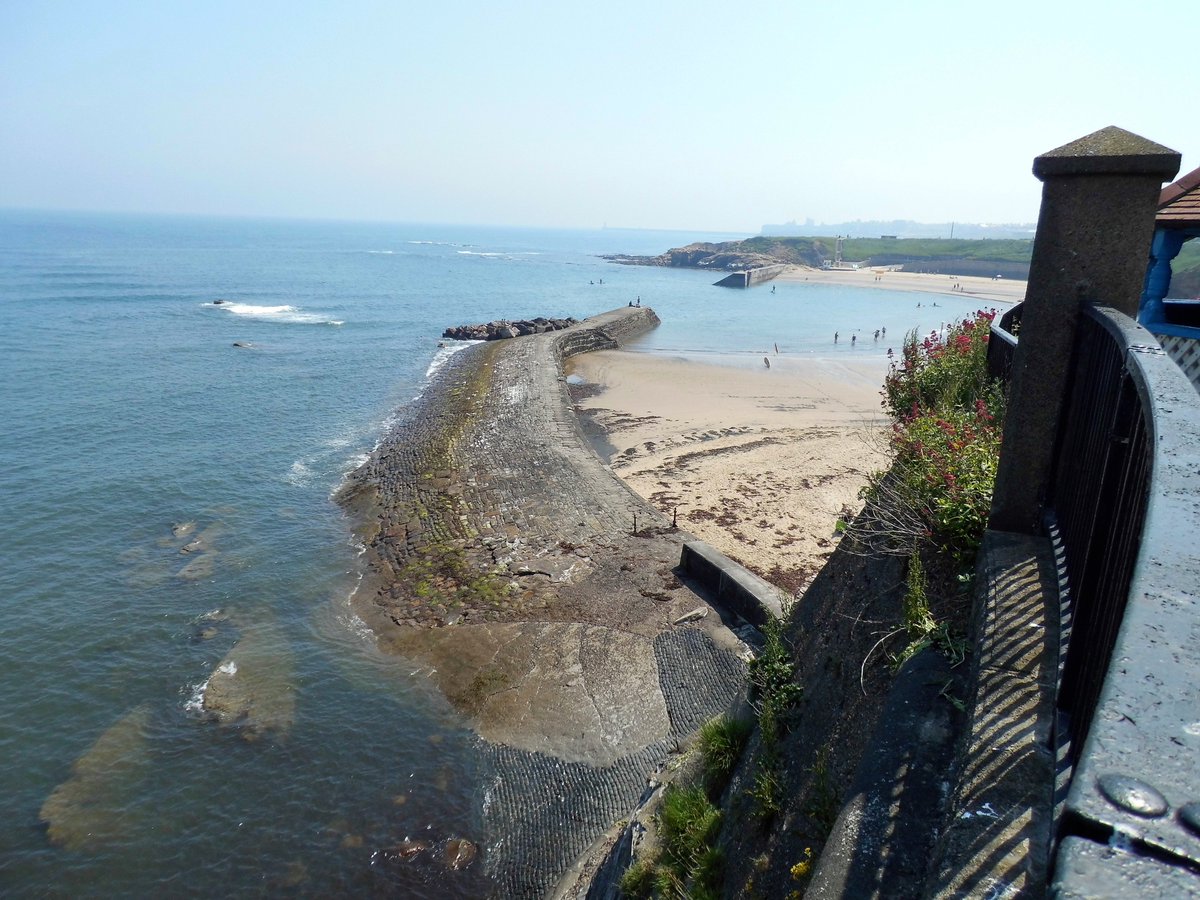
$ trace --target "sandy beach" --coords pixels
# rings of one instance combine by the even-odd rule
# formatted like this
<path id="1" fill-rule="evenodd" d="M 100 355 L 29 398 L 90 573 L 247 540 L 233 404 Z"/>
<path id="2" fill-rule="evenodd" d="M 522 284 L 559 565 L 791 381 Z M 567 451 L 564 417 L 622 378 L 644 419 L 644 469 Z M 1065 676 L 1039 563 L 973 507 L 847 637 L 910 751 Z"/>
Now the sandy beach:
<path id="1" fill-rule="evenodd" d="M 1026 281 L 976 276 L 955 276 L 898 271 L 882 268 L 865 267 L 857 269 L 820 269 L 802 266 L 791 266 L 775 279 L 784 282 L 809 281 L 814 283 L 837 284 L 876 289 L 943 294 L 972 297 L 995 302 L 1016 303 L 1024 299 Z"/>
<path id="2" fill-rule="evenodd" d="M 616 475 L 667 515 L 677 515 L 679 525 L 791 593 L 802 590 L 835 547 L 838 519 L 861 508 L 858 495 L 869 473 L 886 467 L 886 418 L 879 403 L 887 362 L 880 359 L 840 361 L 773 355 L 770 368 L 739 368 L 629 351 L 603 351 L 569 360 L 567 371 L 587 384 L 573 390 L 578 408 L 592 427 L 602 429 L 609 446 L 600 448 Z M 833 271 L 793 267 L 780 280 L 849 284 L 878 289 L 974 296 L 990 302 L 1013 303 L 1023 298 L 1026 282 L 871 270 Z"/>
<path id="3" fill-rule="evenodd" d="M 568 370 L 590 386 L 574 391 L 581 414 L 605 431 L 610 446 L 606 455 L 614 473 L 668 516 L 677 515 L 679 525 L 791 593 L 802 590 L 834 548 L 838 518 L 859 507 L 858 493 L 869 473 L 887 464 L 883 446 L 884 422 L 879 392 L 887 363 L 877 360 L 847 363 L 775 356 L 770 369 L 743 369 L 621 350 L 592 353 L 570 360 Z"/>

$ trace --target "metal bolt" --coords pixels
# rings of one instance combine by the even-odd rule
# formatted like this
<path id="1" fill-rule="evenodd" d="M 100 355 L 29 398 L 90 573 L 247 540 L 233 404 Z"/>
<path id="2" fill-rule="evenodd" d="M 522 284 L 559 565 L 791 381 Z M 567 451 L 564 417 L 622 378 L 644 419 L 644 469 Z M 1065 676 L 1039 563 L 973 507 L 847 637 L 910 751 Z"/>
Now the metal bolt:
<path id="1" fill-rule="evenodd" d="M 1108 774 L 1099 777 L 1097 781 L 1098 790 L 1115 806 L 1137 815 L 1149 818 L 1156 818 L 1165 814 L 1169 807 L 1167 801 L 1156 789 L 1142 781 L 1129 776 Z"/>

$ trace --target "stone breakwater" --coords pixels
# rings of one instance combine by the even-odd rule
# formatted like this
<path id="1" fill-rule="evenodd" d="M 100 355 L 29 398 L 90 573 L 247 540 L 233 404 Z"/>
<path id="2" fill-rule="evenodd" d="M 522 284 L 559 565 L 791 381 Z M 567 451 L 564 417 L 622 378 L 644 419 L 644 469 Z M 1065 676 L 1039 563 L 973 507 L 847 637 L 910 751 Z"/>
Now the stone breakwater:
<path id="1" fill-rule="evenodd" d="M 548 319 L 541 316 L 530 320 L 521 320 L 517 321 L 499 320 L 483 324 L 461 325 L 448 328 L 443 332 L 443 337 L 458 340 L 480 340 L 487 341 L 526 336 L 565 329 L 578 324 L 575 318 L 557 319 Z"/>
<path id="2" fill-rule="evenodd" d="M 480 736 L 486 786 L 481 805 L 485 865 L 499 896 L 541 897 L 598 837 L 635 807 L 650 776 L 682 738 L 738 700 L 744 688 L 746 648 L 716 614 L 673 626 L 706 601 L 676 573 L 682 545 L 686 537 L 613 475 L 585 442 L 563 378 L 562 361 L 577 353 L 613 346 L 658 324 L 649 308 L 623 308 L 560 331 L 472 347 L 457 354 L 351 480 L 340 499 L 355 515 L 369 571 L 356 599 L 356 610 L 375 631 L 381 647 L 421 664 Z"/>

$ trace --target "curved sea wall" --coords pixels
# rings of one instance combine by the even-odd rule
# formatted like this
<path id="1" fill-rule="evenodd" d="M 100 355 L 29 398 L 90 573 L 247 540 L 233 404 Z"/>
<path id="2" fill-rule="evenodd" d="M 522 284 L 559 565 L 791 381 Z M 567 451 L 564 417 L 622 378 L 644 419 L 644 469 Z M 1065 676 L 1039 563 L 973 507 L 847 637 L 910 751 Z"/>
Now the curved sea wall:
<path id="1" fill-rule="evenodd" d="M 716 616 L 688 617 L 708 604 L 677 567 L 686 536 L 616 478 L 587 445 L 569 398 L 561 364 L 569 356 L 618 345 L 658 324 L 652 309 L 619 308 L 562 331 L 473 346 L 453 357 L 431 386 L 352 478 L 340 499 L 356 516 L 368 572 L 354 606 L 378 637 L 379 646 L 423 666 L 480 738 L 482 861 L 500 897 L 541 897 L 611 825 L 635 808 L 651 776 L 683 738 L 737 701 L 744 689 L 746 647 Z"/>

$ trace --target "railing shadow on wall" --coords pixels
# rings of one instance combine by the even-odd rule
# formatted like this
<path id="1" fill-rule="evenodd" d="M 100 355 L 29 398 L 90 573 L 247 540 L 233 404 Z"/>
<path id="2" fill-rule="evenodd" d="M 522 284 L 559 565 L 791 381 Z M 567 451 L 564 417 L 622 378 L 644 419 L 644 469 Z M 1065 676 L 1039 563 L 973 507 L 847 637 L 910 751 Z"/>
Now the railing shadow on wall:
<path id="1" fill-rule="evenodd" d="M 1059 817 L 1054 890 L 1063 895 L 1143 896 L 1174 885 L 1200 894 L 1200 630 L 1200 396 L 1149 332 L 1115 309 L 1085 305 L 1078 325 L 1043 520 L 1065 563 L 1070 628 L 1064 628 L 1063 667 L 1058 699 L 1060 726 L 1056 741 L 1069 787 Z M 992 324 L 988 366 L 996 377 L 1007 378 L 1019 342 L 1020 305 Z"/>

